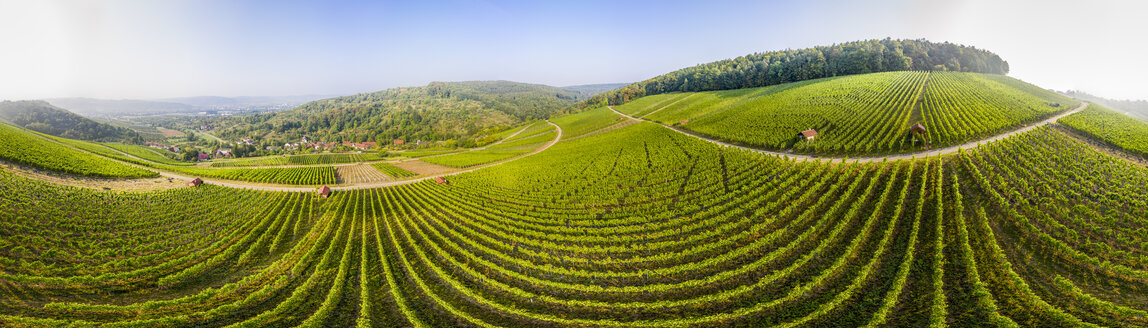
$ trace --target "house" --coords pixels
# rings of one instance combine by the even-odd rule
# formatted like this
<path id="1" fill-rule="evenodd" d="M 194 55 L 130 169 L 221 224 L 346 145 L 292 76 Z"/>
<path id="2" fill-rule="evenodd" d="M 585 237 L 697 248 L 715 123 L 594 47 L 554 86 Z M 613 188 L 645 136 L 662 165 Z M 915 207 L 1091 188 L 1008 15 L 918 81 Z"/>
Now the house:
<path id="1" fill-rule="evenodd" d="M 679 120 L 679 125 L 684 125 L 688 123 L 688 120 L 681 120 L 680 122 Z"/>
<path id="2" fill-rule="evenodd" d="M 199 153 L 198 154 L 198 160 L 200 161 L 204 161 L 209 160 L 212 158 L 210 153 L 205 152 L 201 152 Z"/>
<path id="3" fill-rule="evenodd" d="M 363 150 L 367 150 L 371 149 L 376 148 L 378 147 L 376 142 L 364 142 L 360 144 Z"/>
<path id="4" fill-rule="evenodd" d="M 310 140 L 305 136 L 301 138 L 301 143 L 304 143 L 305 144 L 310 142 Z"/>
<path id="5" fill-rule="evenodd" d="M 808 141 L 812 141 L 818 134 L 816 130 L 811 128 L 801 132 L 798 135 L 799 137 Z"/>
<path id="6" fill-rule="evenodd" d="M 404 145 L 404 140 L 399 139 L 395 139 L 393 142 L 394 145 Z"/>
<path id="7" fill-rule="evenodd" d="M 330 194 L 331 193 L 331 189 L 327 186 L 322 186 L 318 191 L 319 194 L 321 198 L 327 198 Z"/>
<path id="8" fill-rule="evenodd" d="M 265 149 L 269 151 L 272 151 L 280 149 L 280 147 L 276 146 L 266 146 Z"/>
<path id="9" fill-rule="evenodd" d="M 232 156 L 232 152 L 231 149 L 219 149 L 216 151 L 216 155 L 220 157 L 230 157 Z"/>
<path id="10" fill-rule="evenodd" d="M 196 178 L 188 182 L 188 186 L 195 187 L 200 185 L 204 182 L 199 178 Z"/>
<path id="11" fill-rule="evenodd" d="M 440 176 L 439 177 L 435 177 L 435 182 L 439 184 L 448 185 L 449 185 L 449 182 L 444 178 Z"/>
<path id="12" fill-rule="evenodd" d="M 242 138 L 239 143 L 250 145 L 254 144 L 254 140 L 250 138 Z"/>
<path id="13" fill-rule="evenodd" d="M 915 124 L 910 128 L 910 132 L 915 135 L 924 135 L 927 133 L 927 129 L 921 124 Z"/>

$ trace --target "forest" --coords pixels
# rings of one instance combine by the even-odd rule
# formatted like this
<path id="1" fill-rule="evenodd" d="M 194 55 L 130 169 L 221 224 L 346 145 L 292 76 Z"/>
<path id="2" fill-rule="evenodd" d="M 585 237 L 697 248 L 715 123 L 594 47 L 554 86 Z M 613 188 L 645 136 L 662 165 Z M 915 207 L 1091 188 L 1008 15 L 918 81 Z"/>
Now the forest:
<path id="1" fill-rule="evenodd" d="M 288 111 L 231 118 L 217 118 L 195 123 L 195 126 L 209 124 L 219 127 L 216 135 L 227 140 L 251 137 L 296 142 L 303 136 L 319 141 L 388 142 L 395 139 L 433 141 L 450 141 L 459 146 L 474 146 L 479 139 L 531 120 L 548 118 L 552 115 L 569 110 L 579 101 L 589 98 L 592 94 L 618 85 L 580 86 L 564 88 L 504 81 L 469 81 L 465 82 L 433 82 L 425 86 L 396 88 L 380 91 L 314 101 Z"/>
<path id="2" fill-rule="evenodd" d="M 922 39 L 914 40 L 898 40 L 886 38 L 881 40 L 856 41 L 804 49 L 763 52 L 684 68 L 596 96 L 583 103 L 584 107 L 600 106 L 604 104 L 619 105 L 643 96 L 675 92 L 691 92 L 750 88 L 829 77 L 892 71 L 921 70 L 1008 74 L 1009 68 L 1008 63 L 992 52 L 949 42 L 937 43 Z"/>

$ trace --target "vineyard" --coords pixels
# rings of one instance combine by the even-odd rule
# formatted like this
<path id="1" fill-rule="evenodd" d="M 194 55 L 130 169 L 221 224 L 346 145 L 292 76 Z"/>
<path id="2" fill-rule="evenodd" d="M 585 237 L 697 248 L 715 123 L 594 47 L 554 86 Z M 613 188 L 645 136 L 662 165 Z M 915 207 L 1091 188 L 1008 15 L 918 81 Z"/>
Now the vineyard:
<path id="1" fill-rule="evenodd" d="M 380 160 L 384 159 L 377 154 L 371 153 L 349 153 L 347 154 L 317 154 L 299 155 L 252 159 L 247 160 L 224 161 L 212 163 L 211 167 L 238 167 L 261 166 L 298 165 L 323 165 L 357 163 Z"/>
<path id="2" fill-rule="evenodd" d="M 430 163 L 450 167 L 463 168 L 495 162 L 526 154 L 554 140 L 558 135 L 557 128 L 544 122 L 527 127 L 523 132 L 513 137 L 508 138 L 498 143 L 479 149 L 438 156 L 424 157 L 420 160 Z"/>
<path id="3" fill-rule="evenodd" d="M 995 135 L 1042 119 L 1077 106 L 1079 102 L 1008 77 L 987 74 L 936 72 L 888 72 L 813 80 L 759 88 L 691 93 L 673 93 L 644 97 L 616 108 L 620 112 L 675 126 L 719 140 L 770 150 L 836 155 L 884 154 L 908 152 L 954 145 Z M 910 135 L 910 126 L 920 123 L 927 128 L 927 134 L 917 137 Z M 814 140 L 802 140 L 797 133 L 814 128 L 818 133 Z"/>
<path id="4" fill-rule="evenodd" d="M 1059 119 L 1058 122 L 1092 137 L 1099 139 L 1106 143 L 1120 148 L 1130 153 L 1143 157 L 1148 157 L 1148 123 L 1097 105 L 1093 105 L 1081 112 Z"/>
<path id="5" fill-rule="evenodd" d="M 153 177 L 159 175 L 154 172 L 125 165 L 94 155 L 78 151 L 50 140 L 48 136 L 25 130 L 6 124 L 0 123 L 0 159 L 21 164 L 28 165 L 47 170 L 94 177 L 125 178 Z"/>
<path id="6" fill-rule="evenodd" d="M 378 170 L 393 178 L 400 178 L 417 176 L 417 174 L 400 168 L 388 163 L 373 163 L 372 166 Z"/>
<path id="7" fill-rule="evenodd" d="M 647 123 L 642 123 L 559 143 L 536 155 L 451 178 L 449 186 L 428 181 L 382 188 L 336 191 L 325 200 L 312 193 L 261 192 L 205 186 L 148 193 L 120 193 L 56 186 L 0 172 L 0 325 L 78 327 L 361 327 L 432 326 L 589 327 L 934 326 L 971 327 L 1148 326 L 1148 169 L 1098 151 L 1052 128 L 1041 128 L 951 156 L 869 163 L 802 161 L 718 146 Z M 614 115 L 601 115 L 596 119 L 560 121 L 563 125 L 608 126 Z M 541 130 L 501 144 L 511 144 L 554 133 Z"/>

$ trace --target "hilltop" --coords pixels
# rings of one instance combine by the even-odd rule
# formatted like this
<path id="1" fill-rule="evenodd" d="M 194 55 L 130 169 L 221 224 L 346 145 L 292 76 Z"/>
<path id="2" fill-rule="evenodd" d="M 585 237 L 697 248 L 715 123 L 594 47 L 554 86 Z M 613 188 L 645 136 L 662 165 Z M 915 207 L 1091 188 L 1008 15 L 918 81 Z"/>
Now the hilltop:
<path id="1" fill-rule="evenodd" d="M 675 92 L 689 92 L 751 88 L 830 77 L 892 71 L 923 70 L 1007 74 L 1009 70 L 1008 63 L 992 52 L 973 47 L 948 43 L 937 43 L 924 40 L 904 40 L 884 39 L 859 41 L 795 50 L 786 50 L 757 53 L 676 70 L 650 79 L 631 84 L 587 101 L 590 106 L 600 104 L 619 105 L 644 96 Z"/>

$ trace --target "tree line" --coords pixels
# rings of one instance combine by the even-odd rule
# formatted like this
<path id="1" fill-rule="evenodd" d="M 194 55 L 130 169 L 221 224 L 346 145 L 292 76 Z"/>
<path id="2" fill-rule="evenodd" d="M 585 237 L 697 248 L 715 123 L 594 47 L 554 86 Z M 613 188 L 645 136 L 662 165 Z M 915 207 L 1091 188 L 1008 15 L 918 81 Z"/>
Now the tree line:
<path id="1" fill-rule="evenodd" d="M 675 92 L 692 92 L 749 88 L 837 76 L 891 71 L 924 70 L 971 72 L 995 74 L 1008 74 L 1009 68 L 1008 63 L 992 52 L 972 47 L 945 42 L 937 43 L 922 39 L 914 40 L 887 39 L 858 41 L 804 49 L 763 52 L 695 66 L 678 70 L 592 97 L 582 104 L 586 107 L 609 105 L 619 105 L 642 96 Z"/>

